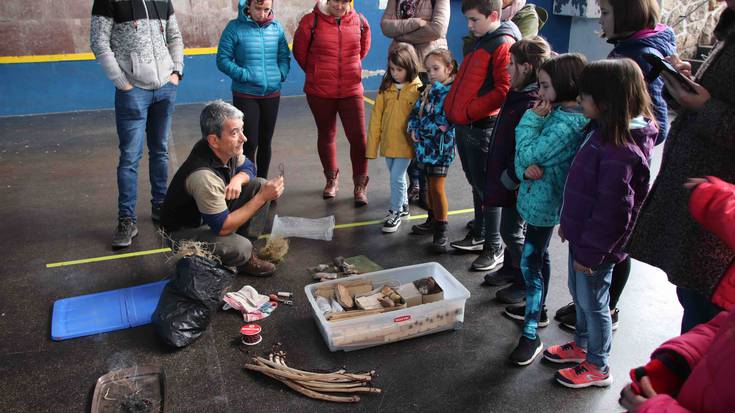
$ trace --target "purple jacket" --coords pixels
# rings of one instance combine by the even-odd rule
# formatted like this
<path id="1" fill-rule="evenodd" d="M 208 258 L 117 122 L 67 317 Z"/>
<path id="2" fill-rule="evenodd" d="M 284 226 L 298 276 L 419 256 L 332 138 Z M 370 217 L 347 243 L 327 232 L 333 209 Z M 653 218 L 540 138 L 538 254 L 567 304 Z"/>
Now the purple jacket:
<path id="1" fill-rule="evenodd" d="M 484 205 L 492 207 L 516 207 L 516 192 L 521 182 L 515 174 L 515 130 L 526 110 L 531 108 L 537 99 L 538 86 L 535 82 L 520 92 L 512 90 L 508 92 L 505 102 L 502 106 L 493 131 L 488 154 L 486 167 L 485 194 Z"/>
<path id="2" fill-rule="evenodd" d="M 650 175 L 649 164 L 650 153 L 658 134 L 658 128 L 650 119 L 637 118 L 632 123 L 631 135 L 636 142 L 620 147 L 602 143 L 600 132 L 593 120 L 588 128 L 586 138 L 574 159 L 570 168 L 565 186 L 560 225 L 564 236 L 570 243 L 570 250 L 575 260 L 583 265 L 594 269 L 605 263 L 618 263 L 627 257 L 622 250 L 631 234 L 641 206 L 648 192 Z"/>

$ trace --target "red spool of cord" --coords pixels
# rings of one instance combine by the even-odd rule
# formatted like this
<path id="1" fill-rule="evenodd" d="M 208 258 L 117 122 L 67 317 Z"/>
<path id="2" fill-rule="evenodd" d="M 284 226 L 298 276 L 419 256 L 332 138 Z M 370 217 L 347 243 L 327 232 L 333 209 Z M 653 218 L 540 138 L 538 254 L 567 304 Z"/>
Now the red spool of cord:
<path id="1" fill-rule="evenodd" d="M 241 340 L 243 344 L 252 346 L 257 344 L 262 341 L 262 337 L 260 334 L 261 330 L 262 330 L 260 326 L 256 324 L 246 324 L 241 327 Z"/>

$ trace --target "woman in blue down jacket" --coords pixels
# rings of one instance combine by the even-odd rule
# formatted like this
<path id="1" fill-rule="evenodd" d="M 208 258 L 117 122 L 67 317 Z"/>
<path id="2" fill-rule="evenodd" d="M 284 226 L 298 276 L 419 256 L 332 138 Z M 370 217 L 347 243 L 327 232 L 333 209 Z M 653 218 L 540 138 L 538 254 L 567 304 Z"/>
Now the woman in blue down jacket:
<path id="1" fill-rule="evenodd" d="M 281 83 L 286 79 L 290 69 L 290 53 L 282 25 L 273 19 L 272 0 L 239 0 L 237 18 L 229 22 L 222 33 L 218 47 L 217 60 L 217 68 L 232 79 L 233 104 L 244 113 L 244 132 L 247 138 L 244 147 L 245 156 L 256 163 L 258 177 L 267 178 L 268 170 L 271 158 L 271 142 L 276 122 L 280 98 Z"/>

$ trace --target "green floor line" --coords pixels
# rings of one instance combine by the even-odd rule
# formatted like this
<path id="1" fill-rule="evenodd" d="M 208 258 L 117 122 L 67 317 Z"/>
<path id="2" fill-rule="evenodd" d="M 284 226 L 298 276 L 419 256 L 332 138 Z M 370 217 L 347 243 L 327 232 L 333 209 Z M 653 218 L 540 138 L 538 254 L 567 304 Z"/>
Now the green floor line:
<path id="1" fill-rule="evenodd" d="M 171 252 L 171 248 L 162 248 L 158 249 L 126 253 L 99 257 L 52 263 L 46 264 L 46 268 L 53 268 L 90 263 L 97 262 L 114 260 L 162 253 Z M 353 228 L 372 225 L 382 224 L 384 220 L 369 220 L 335 225 L 335 229 L 342 229 Z M 449 211 L 447 215 L 455 215 L 475 212 L 473 208 L 460 210 Z M 407 220 L 417 220 L 426 218 L 428 214 L 420 214 L 416 215 L 411 215 Z M 262 234 L 259 239 L 267 238 L 270 234 Z"/>

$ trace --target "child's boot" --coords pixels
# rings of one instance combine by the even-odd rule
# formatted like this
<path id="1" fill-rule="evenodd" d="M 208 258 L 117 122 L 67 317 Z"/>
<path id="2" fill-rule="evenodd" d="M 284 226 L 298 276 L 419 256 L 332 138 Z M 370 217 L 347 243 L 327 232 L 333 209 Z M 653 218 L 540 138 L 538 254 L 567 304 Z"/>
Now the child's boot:
<path id="1" fill-rule="evenodd" d="M 449 251 L 448 230 L 448 221 L 434 221 L 434 232 L 432 248 L 436 253 L 445 253 Z"/>
<path id="2" fill-rule="evenodd" d="M 325 187 L 323 191 L 323 199 L 330 199 L 335 197 L 338 190 L 338 180 L 339 170 L 334 171 L 323 171 L 326 179 L 326 183 Z"/>
<path id="3" fill-rule="evenodd" d="M 425 222 L 421 224 L 413 225 L 411 229 L 412 234 L 419 235 L 427 235 L 433 233 L 434 219 L 432 210 L 428 210 L 428 214 L 427 218 Z"/>
<path id="4" fill-rule="evenodd" d="M 364 176 L 358 176 L 354 177 L 354 196 L 355 206 L 359 207 L 364 206 L 368 204 L 367 191 L 367 185 L 370 178 L 366 175 Z"/>

